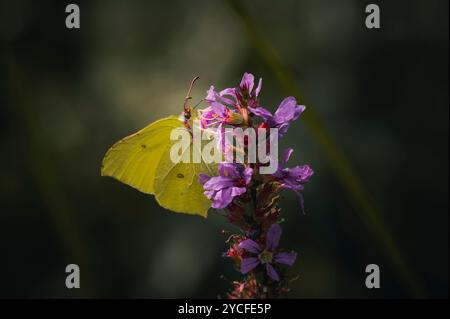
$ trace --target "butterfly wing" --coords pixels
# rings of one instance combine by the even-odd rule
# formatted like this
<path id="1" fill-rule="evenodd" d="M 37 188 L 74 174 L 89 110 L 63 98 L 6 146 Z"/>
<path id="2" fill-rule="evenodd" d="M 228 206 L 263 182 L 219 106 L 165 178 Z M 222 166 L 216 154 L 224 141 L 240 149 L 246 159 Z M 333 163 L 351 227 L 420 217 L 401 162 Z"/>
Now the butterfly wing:
<path id="1" fill-rule="evenodd" d="M 204 194 L 203 186 L 199 183 L 198 178 L 199 173 L 211 175 L 213 168 L 208 166 L 203 160 L 199 163 L 185 163 L 181 162 L 177 163 L 173 163 L 170 159 L 170 148 L 168 148 L 158 167 L 155 179 L 155 196 L 158 202 L 161 206 L 176 212 L 198 215 L 206 217 L 208 210 L 211 206 L 211 202 Z M 191 142 L 182 152 L 189 152 L 189 158 L 192 158 L 194 152 L 201 152 Z"/>
<path id="2" fill-rule="evenodd" d="M 153 194 L 161 206 L 175 212 L 198 215 L 205 217 L 211 204 L 210 200 L 203 194 L 204 190 L 197 177 L 201 173 L 211 175 L 214 169 L 203 162 L 197 163 L 174 163 L 170 157 L 170 151 L 174 141 L 170 141 L 170 135 L 173 129 L 184 129 L 183 123 L 179 121 L 178 117 L 172 116 L 152 123 L 143 129 L 119 141 L 110 148 L 104 157 L 101 172 L 101 176 L 110 176 L 145 193 Z M 195 152 L 202 152 L 191 143 L 182 152 L 189 151 L 191 155 Z"/>
<path id="3" fill-rule="evenodd" d="M 102 162 L 101 175 L 112 177 L 145 193 L 154 194 L 154 183 L 156 171 L 162 157 L 165 153 L 170 141 L 170 131 L 182 125 L 176 116 L 171 116 L 154 122 L 137 132 L 121 140 L 112 146 L 107 152 Z"/>

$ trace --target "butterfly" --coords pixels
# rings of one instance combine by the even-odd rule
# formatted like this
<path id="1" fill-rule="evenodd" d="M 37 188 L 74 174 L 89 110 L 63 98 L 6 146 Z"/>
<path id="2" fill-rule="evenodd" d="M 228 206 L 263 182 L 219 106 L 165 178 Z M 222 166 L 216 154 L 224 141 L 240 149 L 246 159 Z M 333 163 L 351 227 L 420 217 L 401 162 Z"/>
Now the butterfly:
<path id="1" fill-rule="evenodd" d="M 170 138 L 171 130 L 186 130 L 192 134 L 192 126 L 198 117 L 198 112 L 194 113 L 188 103 L 193 85 L 199 77 L 195 77 L 192 81 L 183 105 L 183 111 L 180 116 L 171 116 L 155 121 L 139 131 L 120 140 L 109 149 L 103 159 L 101 169 L 101 176 L 109 176 L 119 181 L 135 188 L 144 193 L 154 195 L 159 205 L 174 212 L 197 215 L 206 217 L 212 202 L 203 194 L 203 186 L 197 181 L 200 173 L 211 175 L 215 168 L 212 164 L 206 164 L 203 160 L 198 163 L 186 163 L 180 162 L 175 164 L 170 157 L 170 150 L 174 142 Z M 194 147 L 194 143 L 190 142 L 189 147 L 181 151 L 193 153 L 202 151 Z"/>

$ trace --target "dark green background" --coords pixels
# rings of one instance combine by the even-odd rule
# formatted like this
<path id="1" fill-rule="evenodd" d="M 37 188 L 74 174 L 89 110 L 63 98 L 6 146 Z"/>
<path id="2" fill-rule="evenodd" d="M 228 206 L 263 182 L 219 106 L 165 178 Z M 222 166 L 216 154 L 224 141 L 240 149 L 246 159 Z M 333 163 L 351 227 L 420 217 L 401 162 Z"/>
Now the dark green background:
<path id="1" fill-rule="evenodd" d="M 281 245 L 299 252 L 299 259 L 291 271 L 301 276 L 292 286 L 290 297 L 313 298 L 448 297 L 448 1 L 371 1 L 381 6 L 381 30 L 365 29 L 365 0 L 241 1 L 245 10 L 233 11 L 226 1 L 75 1 L 81 7 L 81 30 L 65 29 L 65 1 L 1 1 L 0 8 L 1 71 L 0 76 L 0 199 L 0 297 L 215 297 L 224 293 L 229 285 L 220 275 L 232 280 L 241 277 L 221 255 L 226 248 L 221 230 L 228 227 L 219 216 L 212 215 L 207 219 L 170 213 L 159 207 L 153 199 L 115 181 L 98 175 L 102 156 L 112 143 L 158 118 L 179 113 L 189 81 L 195 74 L 201 77 L 193 92 L 194 100 L 200 100 L 211 83 L 220 88 L 236 85 L 245 70 L 263 78 L 262 104 L 272 111 L 285 96 L 271 67 L 265 62 L 238 16 L 247 13 L 301 90 L 300 101 L 320 116 L 324 126 L 348 158 L 379 210 L 384 227 L 377 227 L 354 202 L 333 171 L 332 162 L 302 118 L 293 125 L 281 145 L 295 147 L 291 165 L 309 163 L 316 172 L 304 193 L 307 215 L 300 214 L 295 195 L 285 192 L 281 203 L 286 221 Z M 65 289 L 65 266 L 71 262 L 81 265 L 81 290 Z M 381 289 L 369 290 L 364 286 L 366 264 L 377 263 L 381 269 Z M 393 253 L 385 244 L 385 231 L 399 249 Z"/>

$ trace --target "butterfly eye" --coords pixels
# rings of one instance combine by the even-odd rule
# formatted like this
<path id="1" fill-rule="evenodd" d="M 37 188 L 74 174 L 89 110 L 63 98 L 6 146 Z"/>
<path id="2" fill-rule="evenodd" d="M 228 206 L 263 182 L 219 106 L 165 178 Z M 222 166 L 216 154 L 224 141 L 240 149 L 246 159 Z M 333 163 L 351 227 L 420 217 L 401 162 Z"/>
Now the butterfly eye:
<path id="1" fill-rule="evenodd" d="M 184 115 L 185 119 L 190 119 L 191 117 L 191 113 L 190 112 L 186 112 L 185 110 Z"/>

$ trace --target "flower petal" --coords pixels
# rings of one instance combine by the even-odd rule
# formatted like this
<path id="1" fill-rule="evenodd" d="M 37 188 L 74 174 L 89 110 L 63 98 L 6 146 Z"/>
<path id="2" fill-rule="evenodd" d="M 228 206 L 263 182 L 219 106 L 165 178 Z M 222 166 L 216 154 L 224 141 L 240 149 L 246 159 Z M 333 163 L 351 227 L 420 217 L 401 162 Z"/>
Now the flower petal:
<path id="1" fill-rule="evenodd" d="M 231 179 L 227 177 L 219 176 L 214 176 L 209 179 L 204 185 L 204 189 L 207 190 L 213 190 L 217 191 L 222 189 L 225 188 L 230 187 L 234 185 L 234 181 Z"/>
<path id="2" fill-rule="evenodd" d="M 288 121 L 292 119 L 295 114 L 297 103 L 296 99 L 293 97 L 287 97 L 280 103 L 273 117 L 277 117 L 282 122 Z"/>
<path id="3" fill-rule="evenodd" d="M 248 107 L 248 108 L 251 112 L 257 116 L 261 117 L 264 121 L 268 121 L 268 120 L 272 119 L 273 116 L 272 116 L 271 112 L 266 109 L 262 107 L 258 107 L 254 108 L 252 107 Z"/>
<path id="4" fill-rule="evenodd" d="M 224 97 L 225 96 L 230 96 L 234 98 L 235 100 L 236 98 L 236 89 L 234 88 L 229 88 L 222 90 L 219 94 L 223 99 Z M 231 99 L 230 101 L 232 102 Z"/>
<path id="5" fill-rule="evenodd" d="M 280 138 L 284 136 L 286 134 L 291 123 L 292 122 L 287 122 L 280 124 L 278 124 L 274 122 L 273 122 L 269 124 L 273 127 L 277 127 L 278 129 L 278 137 Z"/>
<path id="6" fill-rule="evenodd" d="M 254 78 L 253 74 L 245 72 L 243 76 L 240 84 L 240 88 L 242 91 L 246 91 L 250 93 L 253 89 L 254 83 Z"/>
<path id="7" fill-rule="evenodd" d="M 199 176 L 198 180 L 200 184 L 204 184 L 212 178 L 206 174 L 202 173 L 201 173 L 197 176 Z"/>
<path id="8" fill-rule="evenodd" d="M 297 100 L 293 97 L 286 97 L 280 104 L 277 110 L 274 115 L 274 120 L 277 124 L 288 123 L 293 121 L 297 119 L 302 112 L 304 111 L 305 107 L 306 106 L 301 105 L 297 105 Z"/>
<path id="9" fill-rule="evenodd" d="M 215 191 L 212 191 L 208 190 L 204 192 L 204 194 L 207 198 L 212 200 L 213 199 L 215 195 Z"/>
<path id="10" fill-rule="evenodd" d="M 261 90 L 262 86 L 262 78 L 260 78 L 258 84 L 257 88 L 255 90 L 255 97 L 259 97 L 258 96 Z"/>
<path id="11" fill-rule="evenodd" d="M 289 160 L 291 155 L 292 155 L 293 151 L 293 149 L 291 148 L 289 148 L 285 150 L 283 154 L 282 161 L 282 166 L 285 166 Z"/>
<path id="12" fill-rule="evenodd" d="M 281 252 L 276 254 L 275 255 L 273 261 L 273 262 L 277 263 L 284 264 L 291 266 L 294 264 L 297 256 L 297 253 L 293 252 Z"/>
<path id="13" fill-rule="evenodd" d="M 231 195 L 231 190 L 230 188 L 226 188 L 221 190 L 217 191 L 213 199 L 213 203 L 212 203 L 211 207 L 218 209 L 226 208 L 233 200 L 233 198 Z"/>
<path id="14" fill-rule="evenodd" d="M 241 262 L 241 266 L 240 270 L 242 274 L 245 274 L 257 267 L 260 263 L 259 259 L 255 257 L 250 257 L 248 258 L 243 258 Z"/>
<path id="15" fill-rule="evenodd" d="M 217 100 L 216 99 L 217 92 L 215 92 L 214 87 L 215 86 L 211 86 L 209 90 L 207 92 L 207 96 L 206 94 L 205 100 L 209 102 L 213 102 Z"/>
<path id="16" fill-rule="evenodd" d="M 244 187 L 232 187 L 230 188 L 231 192 L 231 195 L 233 198 L 237 196 L 239 196 L 245 193 L 248 190 Z"/>
<path id="17" fill-rule="evenodd" d="M 304 184 L 308 182 L 310 178 L 314 173 L 310 166 L 308 165 L 304 165 L 300 166 L 297 166 L 293 168 L 290 169 L 290 175 L 295 176 L 296 182 Z"/>
<path id="18" fill-rule="evenodd" d="M 210 106 L 212 111 L 213 111 L 216 116 L 222 118 L 226 117 L 227 113 L 227 109 L 224 105 L 217 102 L 212 102 Z"/>
<path id="19" fill-rule="evenodd" d="M 231 96 L 235 98 L 235 89 L 230 88 L 228 89 L 223 90 L 219 93 L 215 90 L 214 86 L 211 86 L 209 90 L 207 92 L 205 99 L 208 103 L 211 103 L 215 102 L 228 104 L 232 106 L 235 106 L 235 102 L 231 99 L 224 97 L 225 95 L 227 96 Z"/>
<path id="20" fill-rule="evenodd" d="M 278 247 L 279 242 L 282 232 L 281 226 L 277 223 L 273 223 L 270 227 L 267 232 L 266 244 L 266 248 L 268 251 L 272 251 Z"/>
<path id="21" fill-rule="evenodd" d="M 238 247 L 247 250 L 245 251 L 251 252 L 256 254 L 260 253 L 262 249 L 261 249 L 260 245 L 253 240 L 249 239 L 247 239 L 239 243 Z"/>
<path id="22" fill-rule="evenodd" d="M 278 274 L 271 264 L 267 263 L 266 266 L 266 270 L 267 274 L 271 279 L 275 281 L 279 281 L 280 279 Z"/>
<path id="23" fill-rule="evenodd" d="M 224 162 L 226 163 L 219 163 L 218 165 L 218 169 L 220 176 L 230 178 L 239 178 L 240 175 L 236 164 L 234 163 L 230 163 Z"/>

